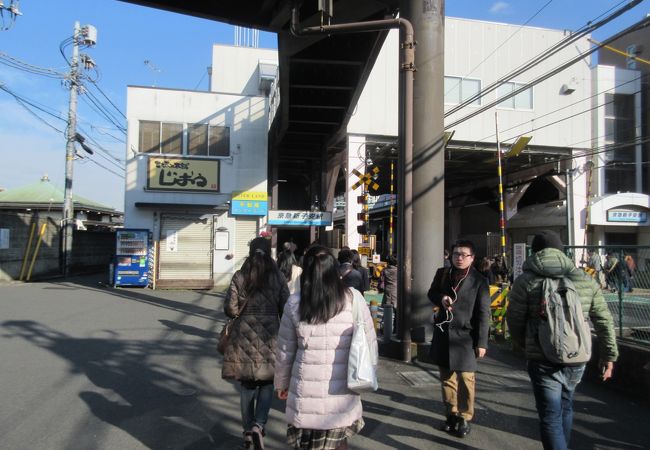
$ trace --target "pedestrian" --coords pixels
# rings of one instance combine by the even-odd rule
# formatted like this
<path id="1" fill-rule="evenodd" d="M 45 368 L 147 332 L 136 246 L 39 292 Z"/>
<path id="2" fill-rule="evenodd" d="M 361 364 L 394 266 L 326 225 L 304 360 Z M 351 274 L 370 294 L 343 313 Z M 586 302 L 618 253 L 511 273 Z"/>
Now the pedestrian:
<path id="1" fill-rule="evenodd" d="M 572 283 L 579 298 L 584 319 L 591 318 L 598 340 L 602 380 L 610 379 L 618 353 L 612 318 L 600 288 L 597 283 L 575 265 L 563 252 L 563 245 L 558 235 L 551 230 L 545 230 L 534 236 L 532 243 L 532 254 L 523 264 L 523 272 L 515 281 L 510 292 L 506 319 L 514 345 L 524 349 L 540 422 L 541 439 L 544 449 L 567 450 L 570 440 L 573 414 L 572 401 L 575 390 L 582 377 L 586 363 L 572 364 L 559 364 L 549 362 L 542 349 L 538 332 L 543 320 L 550 320 L 543 314 L 545 297 L 542 287 L 546 278 L 568 278 Z M 569 293 L 565 293 L 564 301 L 568 304 Z"/>
<path id="2" fill-rule="evenodd" d="M 603 268 L 601 258 L 597 250 L 591 249 L 588 253 L 587 267 L 593 271 L 593 277 L 602 288 L 605 286 L 603 273 Z"/>
<path id="3" fill-rule="evenodd" d="M 395 255 L 389 255 L 386 259 L 387 263 L 386 267 L 382 270 L 378 286 L 381 293 L 383 291 L 382 303 L 381 304 L 384 309 L 391 307 L 393 320 L 392 325 L 392 330 L 395 331 L 396 329 L 395 325 L 397 320 L 396 316 L 397 306 L 397 259 Z M 385 313 L 383 317 L 387 317 Z"/>
<path id="4" fill-rule="evenodd" d="M 289 294 L 286 280 L 271 257 L 271 243 L 267 238 L 259 237 L 251 240 L 248 257 L 241 268 L 233 276 L 224 303 L 225 314 L 229 317 L 239 317 L 233 324 L 228 344 L 224 353 L 222 372 L 222 379 L 233 379 L 240 382 L 240 401 L 244 441 L 244 448 L 264 449 L 263 438 L 273 395 L 273 384 L 276 346 L 281 314 Z"/>
<path id="5" fill-rule="evenodd" d="M 355 289 L 362 293 L 364 292 L 364 284 L 362 274 L 358 271 L 354 269 L 353 262 L 354 256 L 351 250 L 346 248 L 339 250 L 338 257 L 339 267 L 338 267 L 341 278 L 345 287 L 350 287 Z"/>
<path id="6" fill-rule="evenodd" d="M 636 263 L 632 255 L 628 254 L 624 258 L 626 265 L 628 280 L 628 292 L 632 292 L 634 285 L 634 278 L 637 268 Z"/>
<path id="7" fill-rule="evenodd" d="M 446 417 L 442 430 L 455 433 L 458 437 L 465 437 L 470 431 L 470 422 L 474 416 L 475 373 L 477 369 L 477 359 L 483 358 L 487 351 L 490 316 L 490 298 L 487 280 L 473 266 L 475 250 L 474 244 L 468 240 L 459 240 L 452 248 L 452 267 L 438 269 L 428 292 L 428 297 L 438 310 L 434 323 L 434 332 L 431 348 L 432 361 L 439 366 L 442 394 Z"/>
<path id="8" fill-rule="evenodd" d="M 360 396 L 347 389 L 347 364 L 353 330 L 352 301 L 365 301 L 357 290 L 345 287 L 339 275 L 334 257 L 326 247 L 314 246 L 305 254 L 300 293 L 291 296 L 286 304 L 280 327 L 276 361 L 275 388 L 279 398 L 287 401 L 286 412 L 288 422 L 287 437 L 290 449 L 347 449 L 347 439 L 359 432 L 364 426 Z M 377 355 L 377 342 L 369 309 L 366 305 L 361 311 L 373 354 Z"/>
<path id="9" fill-rule="evenodd" d="M 449 268 L 451 267 L 451 263 L 449 260 L 449 251 L 446 249 L 444 249 L 443 256 L 443 267 L 445 268 Z"/>
<path id="10" fill-rule="evenodd" d="M 299 292 L 299 283 L 302 270 L 298 265 L 294 253 L 295 244 L 286 241 L 283 245 L 283 249 L 277 257 L 277 261 L 279 269 L 285 277 L 287 281 L 290 295 Z"/>
<path id="11" fill-rule="evenodd" d="M 487 257 L 483 257 L 479 265 L 478 270 L 487 280 L 489 285 L 495 284 L 495 278 L 494 274 L 491 269 L 492 261 Z"/>
<path id="12" fill-rule="evenodd" d="M 606 254 L 605 270 L 607 286 L 611 292 L 616 292 L 620 287 L 623 293 L 629 291 L 629 284 L 627 270 L 627 266 L 619 261 L 617 253 L 610 251 Z"/>
<path id="13" fill-rule="evenodd" d="M 369 290 L 370 286 L 370 279 L 368 269 L 362 266 L 361 257 L 357 249 L 352 249 L 351 251 L 353 255 L 352 264 L 353 268 L 358 271 L 361 275 L 362 279 L 362 285 L 363 289 L 359 292 L 363 293 Z"/>

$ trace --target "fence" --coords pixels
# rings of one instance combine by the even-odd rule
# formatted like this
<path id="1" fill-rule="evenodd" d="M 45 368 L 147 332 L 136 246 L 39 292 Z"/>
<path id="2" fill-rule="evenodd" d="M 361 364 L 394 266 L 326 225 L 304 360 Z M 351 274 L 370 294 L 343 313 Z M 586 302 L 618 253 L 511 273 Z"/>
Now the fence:
<path id="1" fill-rule="evenodd" d="M 607 303 L 614 319 L 617 335 L 621 339 L 629 340 L 646 345 L 650 345 L 650 246 L 590 246 L 586 247 L 565 247 L 567 254 L 575 260 L 578 265 L 600 283 Z"/>

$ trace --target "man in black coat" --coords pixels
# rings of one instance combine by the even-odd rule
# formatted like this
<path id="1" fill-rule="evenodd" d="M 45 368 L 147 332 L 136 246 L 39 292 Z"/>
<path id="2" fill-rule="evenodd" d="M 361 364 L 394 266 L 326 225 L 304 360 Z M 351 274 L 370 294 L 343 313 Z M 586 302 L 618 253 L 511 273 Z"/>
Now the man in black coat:
<path id="1" fill-rule="evenodd" d="M 475 374 L 477 367 L 477 359 L 484 357 L 487 351 L 490 317 L 490 299 L 487 281 L 472 265 L 475 253 L 475 248 L 472 242 L 467 240 L 458 240 L 452 249 L 452 267 L 438 269 L 428 292 L 428 297 L 437 308 L 431 352 L 434 363 L 439 365 L 443 400 L 446 408 L 446 420 L 442 427 L 445 431 L 454 432 L 460 437 L 466 436 L 470 431 L 469 423 L 473 417 L 474 409 Z"/>
<path id="2" fill-rule="evenodd" d="M 339 273 L 345 286 L 357 289 L 359 292 L 364 293 L 364 282 L 361 273 L 353 268 L 353 258 L 354 256 L 351 250 L 347 249 L 341 249 L 338 254 L 339 268 Z"/>

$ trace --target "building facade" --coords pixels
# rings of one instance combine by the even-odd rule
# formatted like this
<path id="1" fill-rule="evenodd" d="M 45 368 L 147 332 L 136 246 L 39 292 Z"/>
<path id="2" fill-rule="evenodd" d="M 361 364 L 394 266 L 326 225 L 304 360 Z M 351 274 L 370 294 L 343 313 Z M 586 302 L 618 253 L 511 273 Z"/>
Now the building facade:
<path id="1" fill-rule="evenodd" d="M 266 76 L 269 66 L 277 66 L 276 50 L 222 46 L 214 46 L 210 91 L 205 92 L 130 86 L 127 97 L 127 119 L 128 131 L 126 155 L 125 222 L 126 228 L 146 228 L 152 232 L 154 252 L 154 286 L 206 288 L 227 284 L 248 253 L 248 243 L 266 224 L 267 198 L 267 140 L 269 109 L 269 86 L 273 77 Z"/>

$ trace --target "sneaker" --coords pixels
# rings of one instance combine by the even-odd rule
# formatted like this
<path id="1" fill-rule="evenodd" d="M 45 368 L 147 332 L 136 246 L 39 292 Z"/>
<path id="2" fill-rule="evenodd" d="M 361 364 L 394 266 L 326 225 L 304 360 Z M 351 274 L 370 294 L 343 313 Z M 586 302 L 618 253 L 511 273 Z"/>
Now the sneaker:
<path id="1" fill-rule="evenodd" d="M 254 425 L 251 430 L 251 433 L 253 445 L 254 450 L 264 450 L 263 436 L 264 434 L 263 429 L 258 425 Z"/>
<path id="2" fill-rule="evenodd" d="M 447 416 L 446 420 L 442 425 L 440 428 L 441 431 L 450 432 L 455 431 L 458 421 L 458 416 L 454 415 L 449 415 L 451 416 Z"/>
<path id="3" fill-rule="evenodd" d="M 252 435 L 250 431 L 246 431 L 244 432 L 243 433 L 243 439 L 244 439 L 242 448 L 247 450 L 252 449 L 253 445 L 253 440 Z"/>
<path id="4" fill-rule="evenodd" d="M 459 418 L 456 432 L 457 436 L 463 438 L 469 434 L 470 432 L 470 423 L 464 419 L 463 418 Z"/>

